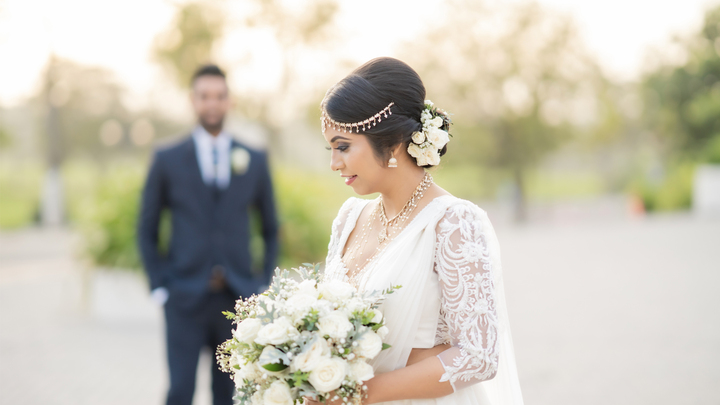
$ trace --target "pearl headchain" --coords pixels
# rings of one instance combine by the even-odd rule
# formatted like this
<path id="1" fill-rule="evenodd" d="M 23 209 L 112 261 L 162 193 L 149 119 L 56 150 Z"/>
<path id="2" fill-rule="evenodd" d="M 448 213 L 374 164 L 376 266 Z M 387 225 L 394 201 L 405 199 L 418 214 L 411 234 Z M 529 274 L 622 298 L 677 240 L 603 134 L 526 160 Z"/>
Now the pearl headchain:
<path id="1" fill-rule="evenodd" d="M 384 109 L 367 119 L 352 123 L 341 123 L 336 121 L 329 117 L 324 108 L 322 109 L 321 116 L 322 131 L 325 132 L 327 126 L 330 126 L 336 130 L 343 130 L 345 133 L 354 131 L 359 134 L 360 129 L 365 130 L 367 125 L 368 129 L 377 125 L 377 123 L 381 122 L 383 117 L 386 118 L 392 114 L 391 108 L 394 104 L 394 102 L 390 102 Z"/>

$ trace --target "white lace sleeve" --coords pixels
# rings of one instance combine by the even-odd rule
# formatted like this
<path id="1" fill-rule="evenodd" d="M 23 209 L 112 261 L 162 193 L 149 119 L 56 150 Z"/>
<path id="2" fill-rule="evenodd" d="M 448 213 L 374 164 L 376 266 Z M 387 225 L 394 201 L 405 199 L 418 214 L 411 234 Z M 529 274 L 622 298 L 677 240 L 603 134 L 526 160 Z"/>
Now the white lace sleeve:
<path id="1" fill-rule="evenodd" d="M 495 302 L 492 262 L 488 248 L 488 232 L 494 232 L 483 226 L 486 214 L 475 205 L 463 203 L 450 206 L 437 226 L 435 269 L 439 277 L 441 292 L 441 320 L 439 333 L 446 336 L 440 340 L 453 346 L 438 355 L 446 370 L 439 381 L 449 381 L 455 391 L 478 382 L 491 379 L 496 375 L 499 357 L 497 341 L 498 337 L 498 320 Z"/>
<path id="2" fill-rule="evenodd" d="M 326 264 L 337 254 L 336 250 L 339 249 L 339 244 L 345 224 L 351 211 L 354 206 L 357 199 L 352 197 L 351 197 L 343 204 L 332 224 L 331 235 L 330 241 L 328 247 L 328 254 L 326 260 Z"/>

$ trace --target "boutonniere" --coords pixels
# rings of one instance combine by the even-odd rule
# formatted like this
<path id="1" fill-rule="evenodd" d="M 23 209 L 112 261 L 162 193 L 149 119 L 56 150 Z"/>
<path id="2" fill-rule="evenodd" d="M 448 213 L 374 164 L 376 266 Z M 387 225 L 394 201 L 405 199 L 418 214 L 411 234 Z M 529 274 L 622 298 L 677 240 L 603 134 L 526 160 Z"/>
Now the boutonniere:
<path id="1" fill-rule="evenodd" d="M 245 149 L 240 147 L 232 148 L 231 155 L 231 164 L 233 173 L 237 175 L 242 175 L 247 171 L 250 161 L 250 153 Z"/>

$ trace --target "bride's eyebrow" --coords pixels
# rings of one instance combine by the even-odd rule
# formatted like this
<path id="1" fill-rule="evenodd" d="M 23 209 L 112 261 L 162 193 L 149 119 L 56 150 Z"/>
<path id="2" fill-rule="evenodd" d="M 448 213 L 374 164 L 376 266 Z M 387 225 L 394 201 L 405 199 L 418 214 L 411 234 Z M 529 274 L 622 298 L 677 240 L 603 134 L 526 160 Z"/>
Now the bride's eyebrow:
<path id="1" fill-rule="evenodd" d="M 349 141 L 351 139 L 340 136 L 336 136 L 331 139 L 330 143 L 333 143 L 337 141 L 338 139 L 347 140 Z"/>

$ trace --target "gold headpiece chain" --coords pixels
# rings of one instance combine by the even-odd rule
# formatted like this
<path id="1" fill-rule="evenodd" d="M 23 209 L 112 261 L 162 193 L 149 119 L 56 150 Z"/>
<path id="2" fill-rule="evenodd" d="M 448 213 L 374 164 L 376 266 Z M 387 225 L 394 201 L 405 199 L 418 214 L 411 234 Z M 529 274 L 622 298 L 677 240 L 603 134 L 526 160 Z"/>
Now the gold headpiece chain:
<path id="1" fill-rule="evenodd" d="M 365 130 L 367 125 L 368 129 L 377 125 L 377 123 L 381 122 L 383 117 L 386 118 L 392 114 L 391 108 L 394 104 L 394 102 L 390 102 L 384 109 L 367 119 L 352 123 L 342 123 L 331 119 L 323 107 L 321 115 L 322 131 L 324 132 L 329 125 L 336 130 L 343 130 L 345 133 L 354 131 L 359 134 L 360 129 Z"/>

